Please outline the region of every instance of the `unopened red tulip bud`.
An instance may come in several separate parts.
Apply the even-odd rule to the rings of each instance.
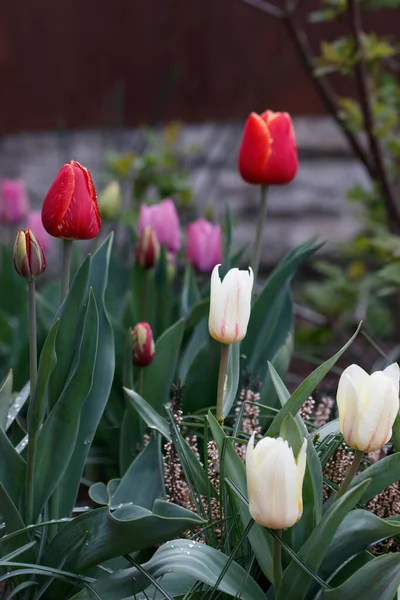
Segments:
[[[160,246],[155,232],[150,226],[146,226],[140,236],[135,249],[135,254],[136,262],[144,269],[150,269],[156,265],[160,256]]]
[[[246,122],[239,155],[239,170],[242,177],[247,183],[269,185],[286,184],[293,180],[297,172],[298,164],[296,141],[292,122],[289,114],[285,113],[273,112],[268,110],[260,115],[252,112]]]
[[[101,220],[97,201],[95,188],[89,171],[76,161],[71,161],[61,168],[45,198],[42,209],[42,221],[47,232],[54,237],[72,240],[84,240],[93,238],[99,234]]]
[[[152,331],[150,325],[146,322],[138,322],[135,326],[132,331],[133,357],[133,363],[140,367],[148,366],[153,361],[155,354],[155,346]]]
[[[16,271],[20,276],[25,278],[30,281],[34,280],[38,276],[43,273],[46,267],[46,257],[40,242],[30,229],[26,229],[23,231],[19,231],[17,234],[13,250],[13,263]]]

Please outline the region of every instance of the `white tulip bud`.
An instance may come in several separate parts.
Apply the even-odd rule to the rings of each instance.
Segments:
[[[209,324],[209,331],[211,336],[218,341],[224,344],[231,344],[240,341],[245,337],[251,309],[251,297],[254,277],[251,267],[248,271],[241,270],[234,268],[229,270],[221,283],[219,275],[219,264],[213,268],[211,279],[210,303]]]
[[[366,452],[374,451],[383,447],[390,440],[392,433],[392,427],[399,409],[399,382],[400,372],[398,364],[394,363],[382,371],[377,371],[369,376],[360,366],[353,364],[345,369],[340,378],[337,393],[337,400],[339,415],[340,429],[347,444],[354,449]]]
[[[247,447],[246,462],[247,483],[250,514],[257,523],[263,526],[275,529],[285,529],[292,526],[301,518],[303,510],[302,493],[302,488],[306,465],[306,449],[307,443],[305,439],[296,460],[287,440],[265,437],[254,446],[254,433],[250,439]]]

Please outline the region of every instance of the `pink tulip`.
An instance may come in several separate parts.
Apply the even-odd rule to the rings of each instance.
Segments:
[[[27,223],[27,227],[32,230],[39,241],[44,251],[47,252],[50,250],[53,244],[53,239],[47,232],[44,227],[42,222],[41,211],[31,211],[28,215]]]
[[[187,257],[195,269],[202,272],[210,272],[218,264],[222,263],[222,253],[221,230],[220,225],[214,225],[208,221],[202,218],[192,223],[188,227],[187,252]]]
[[[27,216],[29,209],[29,202],[25,187],[24,181],[21,179],[3,179],[0,183],[0,222],[10,224],[14,224],[20,222]]]
[[[181,248],[181,237],[179,219],[177,211],[174,202],[170,199],[166,199],[158,204],[150,206],[141,203],[138,224],[138,234],[141,235],[146,226],[150,226],[155,233],[160,245],[165,244],[168,251],[174,254]]]

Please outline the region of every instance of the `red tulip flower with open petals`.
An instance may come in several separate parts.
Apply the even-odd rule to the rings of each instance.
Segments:
[[[268,110],[260,115],[252,112],[246,122],[239,157],[239,170],[242,177],[245,181],[252,184],[273,185],[286,184],[293,180],[298,170],[298,163],[296,141],[292,122],[289,114],[277,112],[277,113]]]
[[[77,162],[72,160],[61,168],[45,198],[42,209],[42,221],[45,229],[52,236],[69,240],[84,240],[93,238],[99,234],[101,220],[97,201],[95,188],[89,171]]]

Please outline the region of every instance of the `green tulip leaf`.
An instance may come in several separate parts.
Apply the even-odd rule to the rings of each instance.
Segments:
[[[19,505],[19,499],[25,483],[25,478],[26,464],[24,460],[16,450],[2,428],[0,428],[0,483],[4,488],[13,503],[17,506]]]
[[[218,447],[219,453],[224,456],[224,473],[235,485],[243,496],[247,499],[247,488],[245,466],[233,447],[231,443],[213,415],[209,411],[208,418],[208,422],[214,439]],[[274,544],[274,540],[267,529],[254,523],[247,536],[258,562],[260,568],[268,579],[272,582],[274,581],[273,560]],[[247,527],[251,519],[248,508],[240,499],[235,497],[235,507],[239,513],[243,528]],[[221,471],[221,479],[223,475]]]
[[[345,351],[351,344],[359,332],[361,326],[361,322],[356,331],[347,343],[332,357],[321,365],[310,374],[295,391],[283,406],[272,422],[267,432],[267,436],[275,437],[279,432],[280,426],[287,414],[296,415],[303,404],[330,370]]]
[[[10,369],[0,385],[0,428],[6,431],[8,413],[12,402],[13,373],[11,369]]]
[[[306,564],[309,569],[318,574],[321,563],[340,524],[349,512],[361,498],[366,488],[369,484],[369,479],[351,490],[349,490],[337,501],[330,507],[304,544],[298,552],[298,556]],[[312,577],[296,562],[292,561],[287,568],[282,579],[278,592],[276,600],[285,600],[296,597],[306,598],[308,590],[313,583]]]
[[[373,464],[353,478],[351,484],[351,488],[356,486],[367,479],[370,479],[370,484],[366,490],[360,501],[363,504],[369,501],[387,487],[399,479],[400,465],[400,453],[395,453],[395,454],[387,456]]]
[[[81,574],[91,567],[109,559],[130,553],[162,543],[187,530],[195,528],[203,524],[203,520],[195,514],[188,510],[165,501],[156,500],[152,511],[133,505],[126,505],[113,511],[106,507],[98,508],[78,516],[65,525],[52,540],[48,546],[44,555],[43,564],[50,566],[61,565],[64,557],[69,554],[69,550],[84,530],[87,534],[86,542],[78,552],[71,554],[63,568]]]
[[[184,321],[180,320],[165,331],[157,341],[155,348],[155,357],[152,363],[143,370],[143,391],[142,396],[157,412],[161,412],[162,405],[168,402],[171,387],[176,373],[180,349],[183,337],[184,329]]]
[[[78,435],[82,406],[92,385],[93,377],[93,366],[96,358],[98,335],[98,313],[93,293],[91,291],[84,321],[81,343],[72,366],[72,374],[60,397],[55,404],[38,435],[35,460],[34,501],[33,518],[36,519],[44,505],[59,483],[64,474],[73,453]]]
[[[143,420],[148,427],[160,433],[167,441],[171,441],[171,436],[168,424],[162,416],[147,402],[138,394],[134,390],[130,390],[123,388],[126,397],[128,401]]]
[[[82,264],[75,276],[72,282],[68,293],[64,301],[60,307],[56,315],[56,320],[60,320],[55,346],[55,353],[58,358],[58,362],[51,376],[49,384],[49,407],[52,408],[61,394],[69,376],[71,368],[73,364],[77,349],[81,341],[82,319],[84,312],[84,306],[87,301],[89,286],[90,262],[90,256],[88,256]]]
[[[227,367],[226,384],[223,402],[223,418],[227,417],[236,398],[238,389],[240,372],[240,342],[229,345],[229,354]]]
[[[94,254],[91,261],[89,283],[93,292],[98,312],[98,327],[93,326],[92,337],[98,336],[97,351],[92,360],[92,364],[88,363],[87,369],[93,372],[93,379],[91,387],[85,398],[81,411],[78,434],[71,459],[59,486],[59,516],[67,517],[71,515],[77,496],[86,459],[109,397],[114,375],[115,362],[114,341],[113,332],[105,305],[105,297],[113,238],[112,232]]]
[[[337,571],[340,566],[346,564],[349,559],[367,549],[372,545],[389,537],[392,537],[400,534],[400,520],[397,518],[382,519],[367,510],[357,509],[350,512],[345,518],[338,528],[331,544],[321,566],[321,577],[326,578],[330,576]]]
[[[165,495],[164,478],[164,473],[159,434],[154,434],[149,442],[132,463],[119,483],[111,498],[111,503],[114,508],[119,504],[130,503],[144,508],[151,509],[155,500]]]
[[[36,436],[44,418],[46,406],[45,399],[49,379],[57,363],[57,357],[55,351],[55,344],[60,320],[56,320],[45,341],[40,355],[36,387],[34,395],[30,402],[27,419],[29,435]]]
[[[288,286],[298,266],[322,245],[314,243],[316,238],[312,238],[288,253],[271,274],[253,305],[246,335],[242,343],[242,353],[248,357],[248,365],[254,376],[264,377],[267,368],[266,359],[273,357],[286,338],[288,329],[282,323],[278,326],[280,312],[287,296]],[[281,332],[278,340],[276,334],[277,330]]]
[[[393,600],[400,584],[400,552],[381,556],[371,561],[360,569],[351,577],[340,586],[331,590],[326,590],[321,598],[324,600],[354,600],[359,598],[363,600]]]

